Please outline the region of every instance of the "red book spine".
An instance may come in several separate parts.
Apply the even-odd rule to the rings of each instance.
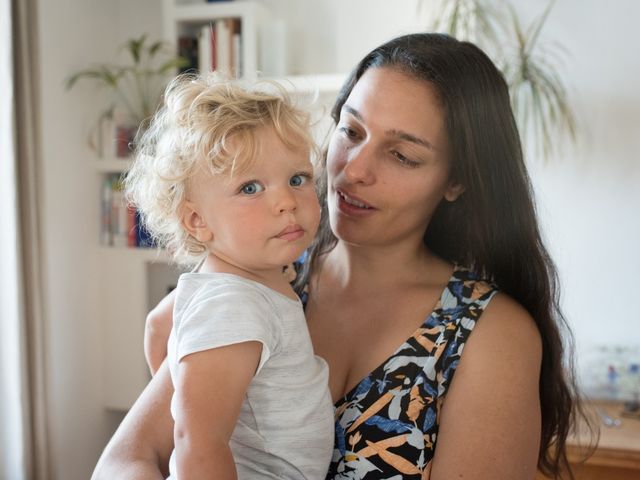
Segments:
[[[216,61],[217,51],[217,40],[215,28],[214,29],[213,26],[210,29],[210,33],[211,51],[210,49],[211,57],[211,71],[216,71],[217,65]]]
[[[137,247],[137,222],[136,209],[130,203],[127,207],[127,247]]]

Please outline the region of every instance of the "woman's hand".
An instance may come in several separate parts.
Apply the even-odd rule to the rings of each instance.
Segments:
[[[141,480],[158,480],[168,477],[168,464],[173,445],[173,421],[170,414],[170,405],[173,388],[167,365],[164,363],[130,410],[103,452],[93,473],[92,480],[132,479]]]
[[[152,309],[147,316],[146,320],[144,336],[144,352],[146,361],[153,376],[167,356],[167,343],[171,330],[173,322],[173,308],[175,301],[175,289],[159,302],[157,306]]]

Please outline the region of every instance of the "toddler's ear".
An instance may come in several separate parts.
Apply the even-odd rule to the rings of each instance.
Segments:
[[[451,183],[448,187],[444,194],[444,198],[449,202],[453,202],[457,200],[459,196],[463,194],[466,188],[461,184],[457,183]]]
[[[182,207],[182,223],[186,231],[194,238],[203,243],[210,242],[213,238],[213,233],[197,210],[196,206],[193,202],[185,201]]]

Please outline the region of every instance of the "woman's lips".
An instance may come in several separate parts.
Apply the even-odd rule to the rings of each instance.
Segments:
[[[368,215],[375,211],[376,209],[361,199],[351,195],[340,189],[335,189],[338,200],[338,207],[340,211],[348,215]]]

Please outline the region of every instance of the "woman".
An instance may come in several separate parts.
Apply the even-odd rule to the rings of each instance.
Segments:
[[[568,467],[564,446],[574,405],[573,385],[563,372],[563,348],[559,327],[564,323],[558,310],[555,271],[540,238],[530,186],[504,80],[490,60],[476,46],[437,34],[414,34],[397,38],[372,51],[359,63],[341,91],[332,112],[336,126],[329,145],[320,191],[324,210],[319,235],[295,284],[306,293],[306,315],[316,353],[329,362],[330,388],[336,407],[336,438],[333,461],[327,478],[531,479],[538,468],[555,477]],[[172,445],[169,406],[171,386],[164,366],[142,395],[103,454],[94,478],[160,478]]]

